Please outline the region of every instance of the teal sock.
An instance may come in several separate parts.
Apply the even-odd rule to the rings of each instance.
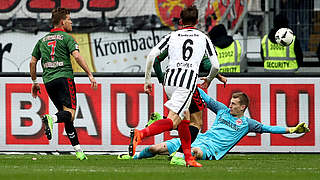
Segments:
[[[156,154],[152,154],[149,150],[150,146],[149,146],[145,148],[139,153],[134,156],[133,159],[140,159],[154,157],[155,155]]]

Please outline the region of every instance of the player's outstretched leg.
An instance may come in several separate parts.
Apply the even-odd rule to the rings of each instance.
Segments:
[[[51,115],[47,114],[42,117],[42,121],[45,127],[45,129],[44,129],[47,139],[50,140],[52,139],[52,135],[53,121]]]

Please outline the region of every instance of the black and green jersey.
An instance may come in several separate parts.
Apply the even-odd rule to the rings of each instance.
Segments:
[[[77,43],[72,36],[67,33],[64,30],[56,28],[58,29],[52,29],[51,32],[39,40],[33,50],[32,55],[39,60],[41,58],[41,63],[43,70],[43,80],[45,84],[55,79],[62,77],[70,78],[74,79],[72,66],[70,58],[70,54],[75,50],[80,50]]]

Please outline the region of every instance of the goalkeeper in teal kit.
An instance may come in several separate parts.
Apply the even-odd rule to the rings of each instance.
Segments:
[[[244,116],[244,113],[249,104],[249,99],[245,93],[239,92],[233,93],[230,102],[229,107],[209,97],[204,91],[199,88],[200,94],[202,98],[206,103],[208,108],[216,114],[216,119],[210,129],[205,132],[198,135],[195,141],[191,144],[193,156],[202,160],[219,160],[225,156],[248,132],[281,134],[290,133],[305,133],[310,131],[305,123],[301,123],[294,127],[289,128],[285,127],[264,125],[257,121]],[[125,155],[119,155],[117,159],[139,159],[152,157],[158,154],[162,154],[166,153],[173,154],[180,146],[180,141],[178,137],[173,139],[169,140],[162,143],[150,146],[144,149],[138,154],[132,157]],[[176,165],[185,165],[183,157],[172,156],[177,159],[174,161]]]

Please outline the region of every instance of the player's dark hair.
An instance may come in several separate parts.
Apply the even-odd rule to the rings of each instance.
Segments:
[[[65,20],[67,15],[70,14],[70,10],[69,10],[65,8],[54,8],[52,11],[51,21],[53,26],[55,26],[59,25],[59,24],[61,20]]]
[[[249,98],[245,93],[241,92],[236,92],[232,94],[232,98],[239,98],[240,102],[239,101],[240,105],[245,105],[246,107],[244,110],[248,107],[250,99],[249,101]]]
[[[195,25],[197,23],[198,17],[198,8],[197,10],[196,6],[192,5],[193,6],[189,6],[183,9],[180,14],[181,22],[182,20],[183,25]]]

